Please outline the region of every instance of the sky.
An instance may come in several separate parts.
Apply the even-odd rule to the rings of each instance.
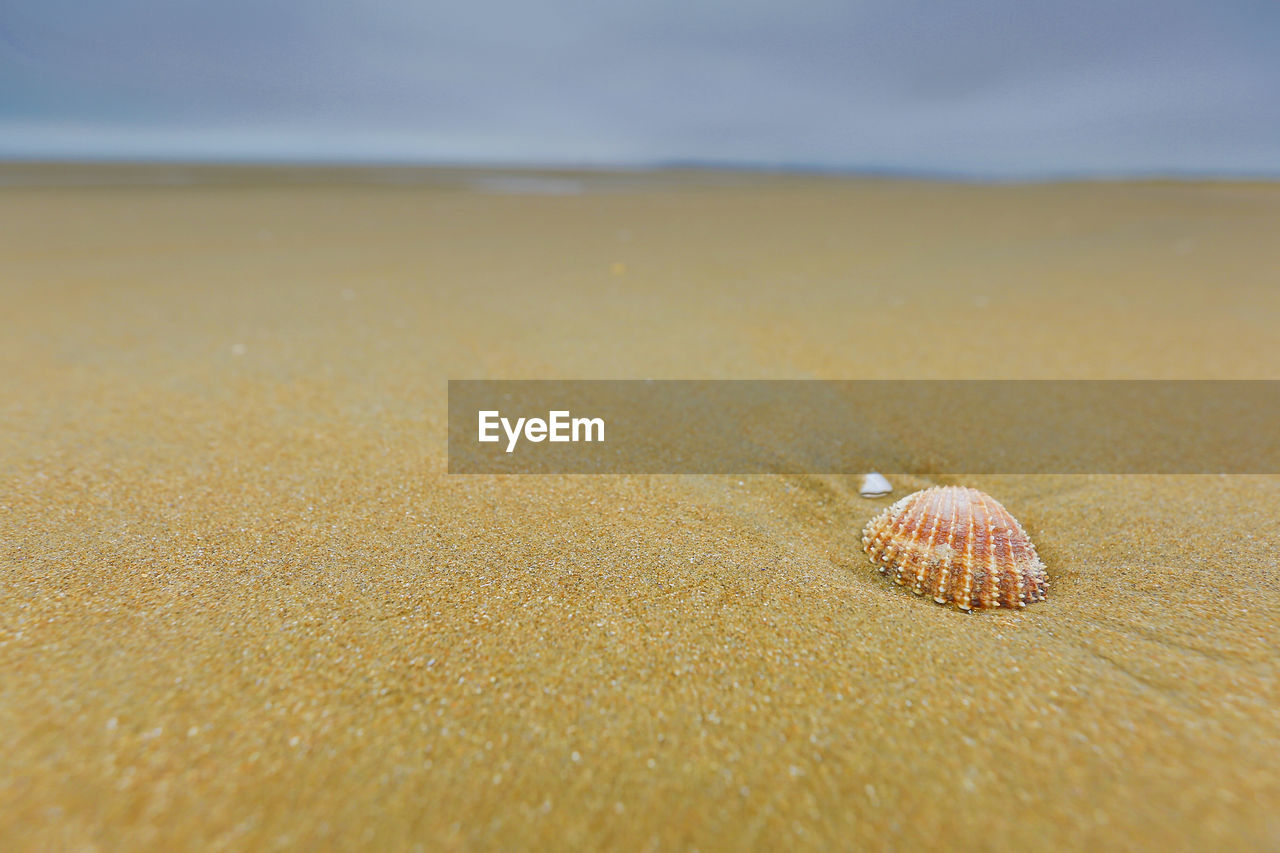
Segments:
[[[1280,175],[1280,3],[1275,0],[938,0],[682,0],[243,0],[0,0],[0,158],[403,162],[522,165],[637,166],[674,163],[1007,177],[1101,174]]]

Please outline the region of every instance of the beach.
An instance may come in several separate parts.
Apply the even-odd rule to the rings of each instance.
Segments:
[[[103,169],[11,166],[0,173],[0,819],[0,845],[8,850],[541,849],[1270,849],[1280,844],[1280,476],[909,476],[887,471],[894,495],[864,500],[857,476],[489,476],[446,473],[448,379],[1252,379],[1280,377],[1280,184],[1172,181],[1006,184],[743,173]],[[936,605],[884,580],[861,553],[861,527],[896,498],[936,483],[971,485],[992,494],[1024,524],[1049,570],[1049,598],[1022,611],[969,614]]]

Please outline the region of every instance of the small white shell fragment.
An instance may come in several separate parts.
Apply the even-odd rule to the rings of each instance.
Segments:
[[[864,476],[860,489],[860,493],[863,498],[871,498],[882,497],[891,493],[894,490],[888,480],[880,474],[872,471]]]

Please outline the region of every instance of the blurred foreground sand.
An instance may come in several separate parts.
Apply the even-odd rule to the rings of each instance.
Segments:
[[[859,527],[888,502],[860,499],[855,477],[451,477],[445,474],[446,378],[1280,377],[1280,186],[1170,183],[979,187],[884,181],[691,175],[488,176],[445,171],[375,183],[338,174],[284,181],[269,173],[187,186],[0,187],[0,848],[21,849],[522,847],[660,849],[760,847],[1204,849],[1280,846],[1280,477],[986,477],[965,479],[1001,499],[1028,528],[1051,572],[1050,600],[1020,613],[963,614],[913,597],[877,576],[859,550]],[[894,476],[898,496],[927,481]]]

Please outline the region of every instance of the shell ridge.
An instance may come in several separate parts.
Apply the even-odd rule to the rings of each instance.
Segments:
[[[957,606],[966,611],[971,610],[972,597],[971,593],[973,576],[973,548],[976,531],[976,527],[974,513],[970,512],[966,534],[965,547],[965,556],[962,564],[963,568],[961,576],[955,580],[957,584],[962,584],[963,599],[956,598]]]
[[[933,524],[929,534],[929,538],[920,556],[915,583],[913,590],[916,594],[923,594],[932,563],[935,559],[934,550],[942,517],[935,511],[932,518]],[[934,501],[935,506],[938,501]]]
[[[1017,607],[1020,595],[1021,573],[1017,566],[1013,556],[1013,550],[1010,535],[1015,528],[1009,522],[1010,518],[1007,513],[1000,513],[1000,528],[1006,535],[997,539],[995,550],[997,566],[1004,565],[1008,568],[1003,574],[1006,581],[1001,591],[1004,602],[1010,607]]]
[[[918,523],[921,519],[921,499],[918,494],[907,508],[898,532],[902,539],[911,541],[919,531]],[[897,559],[899,563],[896,575],[895,582],[901,585],[906,585],[908,570],[916,556],[914,550],[910,548],[899,548],[895,546],[895,553],[890,555],[891,561]]]
[[[984,502],[983,507],[986,524],[986,544],[985,561],[986,575],[984,579],[985,590],[983,604],[985,608],[993,605],[999,606],[999,580],[994,550],[995,530],[995,522],[989,509]]]
[[[954,543],[956,528],[956,524],[961,502],[952,500],[951,505],[951,514],[948,526],[946,546],[946,559],[940,562],[938,579],[935,585],[934,598],[937,603],[945,603],[950,590],[948,589],[949,569],[954,551]]]

